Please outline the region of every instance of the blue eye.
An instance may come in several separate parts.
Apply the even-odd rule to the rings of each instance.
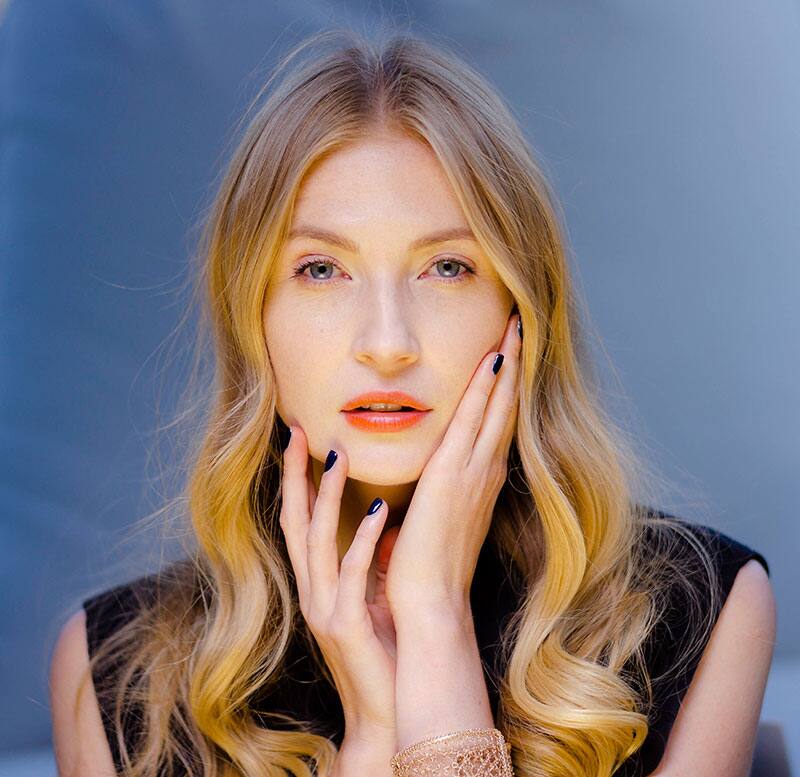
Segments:
[[[447,257],[436,260],[431,267],[441,265],[452,268],[451,270],[445,270],[445,272],[455,272],[456,274],[449,276],[439,276],[439,279],[447,283],[460,282],[467,279],[467,276],[475,274],[475,271],[466,263],[451,257]],[[313,271],[328,267],[332,270],[338,267],[336,263],[330,259],[318,258],[313,258],[304,261],[296,267],[293,273],[293,277],[299,277],[304,276],[307,268],[312,268],[311,281],[321,283],[327,280],[331,280],[332,276],[328,275],[320,278],[313,275]],[[464,268],[465,272],[458,274],[458,268]]]
[[[454,268],[456,273],[458,273],[458,268],[462,267],[467,271],[463,273],[441,278],[447,282],[459,282],[469,275],[474,273],[471,267],[464,262],[448,257],[436,261],[433,266],[442,265],[449,265]]]
[[[328,267],[333,268],[337,265],[331,261],[317,258],[308,260],[300,264],[294,271],[294,276],[301,276],[304,274],[304,270],[309,267],[315,268]],[[312,276],[313,280],[320,280],[316,278]],[[325,278],[321,279],[321,280],[325,280]]]

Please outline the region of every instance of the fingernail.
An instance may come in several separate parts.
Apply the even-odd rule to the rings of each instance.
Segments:
[[[517,326],[517,330],[520,338],[522,338],[523,331],[522,326],[521,315],[518,319]]]
[[[367,515],[371,515],[379,509],[383,502],[382,498],[375,498],[371,504],[367,512]]]
[[[498,353],[495,357],[493,363],[492,370],[494,374],[497,374],[499,370],[502,365],[504,359],[504,355],[502,353]]]
[[[338,455],[335,450],[330,450],[327,456],[324,468],[324,471],[327,472],[334,464],[338,457]]]

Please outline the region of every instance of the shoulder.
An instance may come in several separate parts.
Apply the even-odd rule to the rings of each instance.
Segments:
[[[143,575],[100,591],[88,597],[82,602],[86,617],[86,631],[89,654],[94,655],[105,640],[115,634],[144,610],[152,606],[163,593],[170,588],[170,583],[185,577],[187,573],[191,574],[191,567],[185,562],[174,562],[158,572]]]
[[[700,558],[698,551],[700,547],[710,558],[716,571],[721,592],[724,600],[732,589],[735,580],[740,570],[751,561],[757,562],[751,566],[761,566],[766,578],[770,575],[769,565],[763,554],[719,529],[662,512],[650,510],[651,514],[657,520],[646,522],[643,538],[649,553],[657,549],[669,549],[668,555],[674,555],[687,565],[683,570],[690,573],[698,568],[696,563]]]
[[[722,657],[721,661],[732,661],[743,654],[755,663],[770,663],[777,630],[777,608],[775,594],[766,569],[757,559],[750,559],[739,568],[702,659],[710,655]]]
[[[657,774],[679,774],[688,771],[699,776],[722,774],[747,776],[752,761],[759,718],[776,638],[777,618],[775,597],[766,569],[755,559],[750,559],[739,569],[674,723]],[[724,725],[720,725],[720,715],[724,710]]]
[[[746,774],[742,766],[752,754],[760,710],[772,656],[776,630],[776,607],[766,559],[761,553],[719,529],[661,513],[670,526],[658,536],[670,537],[658,549],[668,544],[678,562],[667,574],[687,585],[670,587],[670,606],[664,617],[664,624],[655,634],[651,668],[663,671],[676,664],[680,669],[659,686],[651,747],[646,763],[660,766],[653,774]],[[714,568],[719,596],[712,608],[701,550],[706,553]],[[705,615],[702,629],[688,611],[699,606],[694,615]],[[718,725],[723,714],[726,726]]]
[[[110,653],[101,650],[108,639],[115,635],[145,607],[154,602],[162,572],[141,576],[95,593],[84,600],[81,609],[71,615],[60,630],[50,661],[50,690],[54,745],[60,776],[102,777],[116,775],[120,766],[119,751],[113,719],[113,703],[117,692],[119,650],[122,646],[117,642]],[[123,733],[127,741],[135,733],[125,727]],[[122,726],[132,725],[125,714]],[[174,567],[167,567],[167,577]]]
[[[763,627],[774,617],[775,602],[766,559],[761,553],[718,529],[662,513],[667,519],[667,530],[659,535],[669,539],[663,543],[658,542],[653,557],[664,571],[662,591],[667,603],[658,629],[652,636],[658,643],[653,648],[661,670],[673,663],[680,674],[668,680],[668,690],[682,695],[691,680],[698,661],[723,613],[728,622],[734,615],[738,618],[764,619]]]
[[[116,773],[110,749],[108,745],[94,688],[88,673],[89,659],[86,629],[86,612],[82,608],[69,617],[60,632],[54,647],[50,663],[49,682],[51,713],[53,724],[53,742],[59,774],[68,777],[72,775],[85,775],[89,777],[113,777]]]
[[[717,629],[729,636],[729,642],[736,638],[746,639],[754,651],[753,655],[762,654],[767,646],[770,654],[777,630],[777,611],[776,598],[767,570],[757,559],[750,559],[743,564],[736,574],[733,584],[717,623]]]
[[[158,580],[158,574],[149,574],[105,589],[85,599],[82,604],[90,626],[93,620],[98,619],[114,626],[121,625],[139,610],[144,603],[150,602]]]

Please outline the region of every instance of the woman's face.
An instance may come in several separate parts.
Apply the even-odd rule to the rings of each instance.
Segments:
[[[330,448],[347,451],[350,479],[386,486],[415,482],[442,438],[482,356],[499,346],[514,301],[469,230],[460,206],[434,153],[425,145],[405,135],[385,132],[333,153],[310,172],[299,190],[288,238],[271,278],[263,310],[266,344],[277,383],[277,411],[285,423],[301,425],[308,439],[310,455],[323,462]],[[351,400],[368,391],[403,391],[429,409],[417,422],[396,431],[374,430],[350,421],[342,408]],[[423,243],[424,238],[437,235],[437,242]]]

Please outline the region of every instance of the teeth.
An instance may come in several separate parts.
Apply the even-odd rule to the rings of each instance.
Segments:
[[[400,411],[403,406],[398,404],[378,403],[374,403],[367,406],[363,406],[358,409],[367,409],[375,411]]]

